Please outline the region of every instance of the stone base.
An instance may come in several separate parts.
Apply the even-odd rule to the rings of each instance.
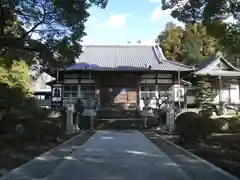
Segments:
[[[91,116],[81,116],[79,120],[79,128],[82,129],[90,129],[91,127]]]
[[[74,125],[68,125],[70,126],[66,127],[66,134],[70,135],[76,133],[76,126]]]

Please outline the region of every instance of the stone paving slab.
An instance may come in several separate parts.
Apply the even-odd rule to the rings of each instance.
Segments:
[[[133,130],[117,131],[109,130],[107,131],[98,131],[89,139],[83,144],[82,140],[79,136],[72,140],[51,151],[16,169],[2,178],[0,180],[52,180],[237,180],[227,174],[202,161],[183,150],[169,143],[160,137],[160,141],[158,138],[158,143],[151,141],[143,134],[138,131]]]
[[[87,141],[84,145],[79,147],[72,155],[69,161],[66,160],[49,175],[44,179],[46,180],[103,180],[160,180],[188,180],[187,175],[164,153],[146,138],[144,135],[137,131],[99,131]]]

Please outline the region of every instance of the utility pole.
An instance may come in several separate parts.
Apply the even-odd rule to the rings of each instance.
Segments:
[[[180,82],[181,82],[180,74],[180,70],[178,70],[178,95],[179,93],[178,102],[179,108],[181,108],[181,98],[180,100],[181,96],[181,92],[180,94],[181,90],[181,86],[180,88],[181,84]]]

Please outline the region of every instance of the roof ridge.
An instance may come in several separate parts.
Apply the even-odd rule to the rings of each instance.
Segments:
[[[156,49],[157,48],[155,44],[153,47],[152,45],[152,49],[156,57],[159,64],[162,63],[162,60],[156,50]]]
[[[172,60],[163,59],[163,61],[168,62],[172,64],[180,66],[189,68],[194,69],[194,67],[187,65],[184,64],[176,61]]]
[[[193,67],[191,66],[186,65],[179,62],[178,62],[171,60],[166,59],[166,58],[163,53],[162,48],[158,45],[157,45],[153,46],[153,48],[154,52],[160,63],[165,62],[163,61],[168,62],[172,64],[180,66],[189,68],[193,69]],[[156,49],[159,51],[159,54],[157,54]]]
[[[113,45],[115,44],[111,45],[110,43],[110,45],[106,45],[102,44],[103,45],[98,44],[100,45],[82,45],[85,47],[142,47],[140,46],[145,47],[151,47],[154,45],[140,44],[121,44],[117,45],[119,44],[115,45],[117,44]]]
[[[165,56],[163,54],[161,47],[157,44],[152,45],[142,44],[128,44],[116,45],[107,44],[103,45],[97,44],[87,45],[86,44],[85,49],[81,55],[76,59],[76,63],[70,67],[66,67],[66,70],[81,70],[85,69],[85,66],[88,65],[93,64],[91,70],[109,70],[113,69],[118,70],[130,70],[129,67],[131,66],[133,70],[144,70],[142,69],[148,70],[147,67],[151,67],[152,70],[167,71],[165,70],[174,71],[179,71],[177,70],[186,71],[192,71],[192,68],[184,65],[172,62],[166,60]]]
[[[222,59],[225,63],[235,70],[238,71],[240,71],[240,69],[236,67],[222,56],[220,56],[219,55],[218,60]]]

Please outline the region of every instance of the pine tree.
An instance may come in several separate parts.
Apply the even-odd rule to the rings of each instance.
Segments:
[[[198,106],[202,106],[203,104],[206,100],[211,98],[211,85],[209,81],[208,77],[204,77],[200,76],[202,77],[197,77],[197,87],[196,102]]]

